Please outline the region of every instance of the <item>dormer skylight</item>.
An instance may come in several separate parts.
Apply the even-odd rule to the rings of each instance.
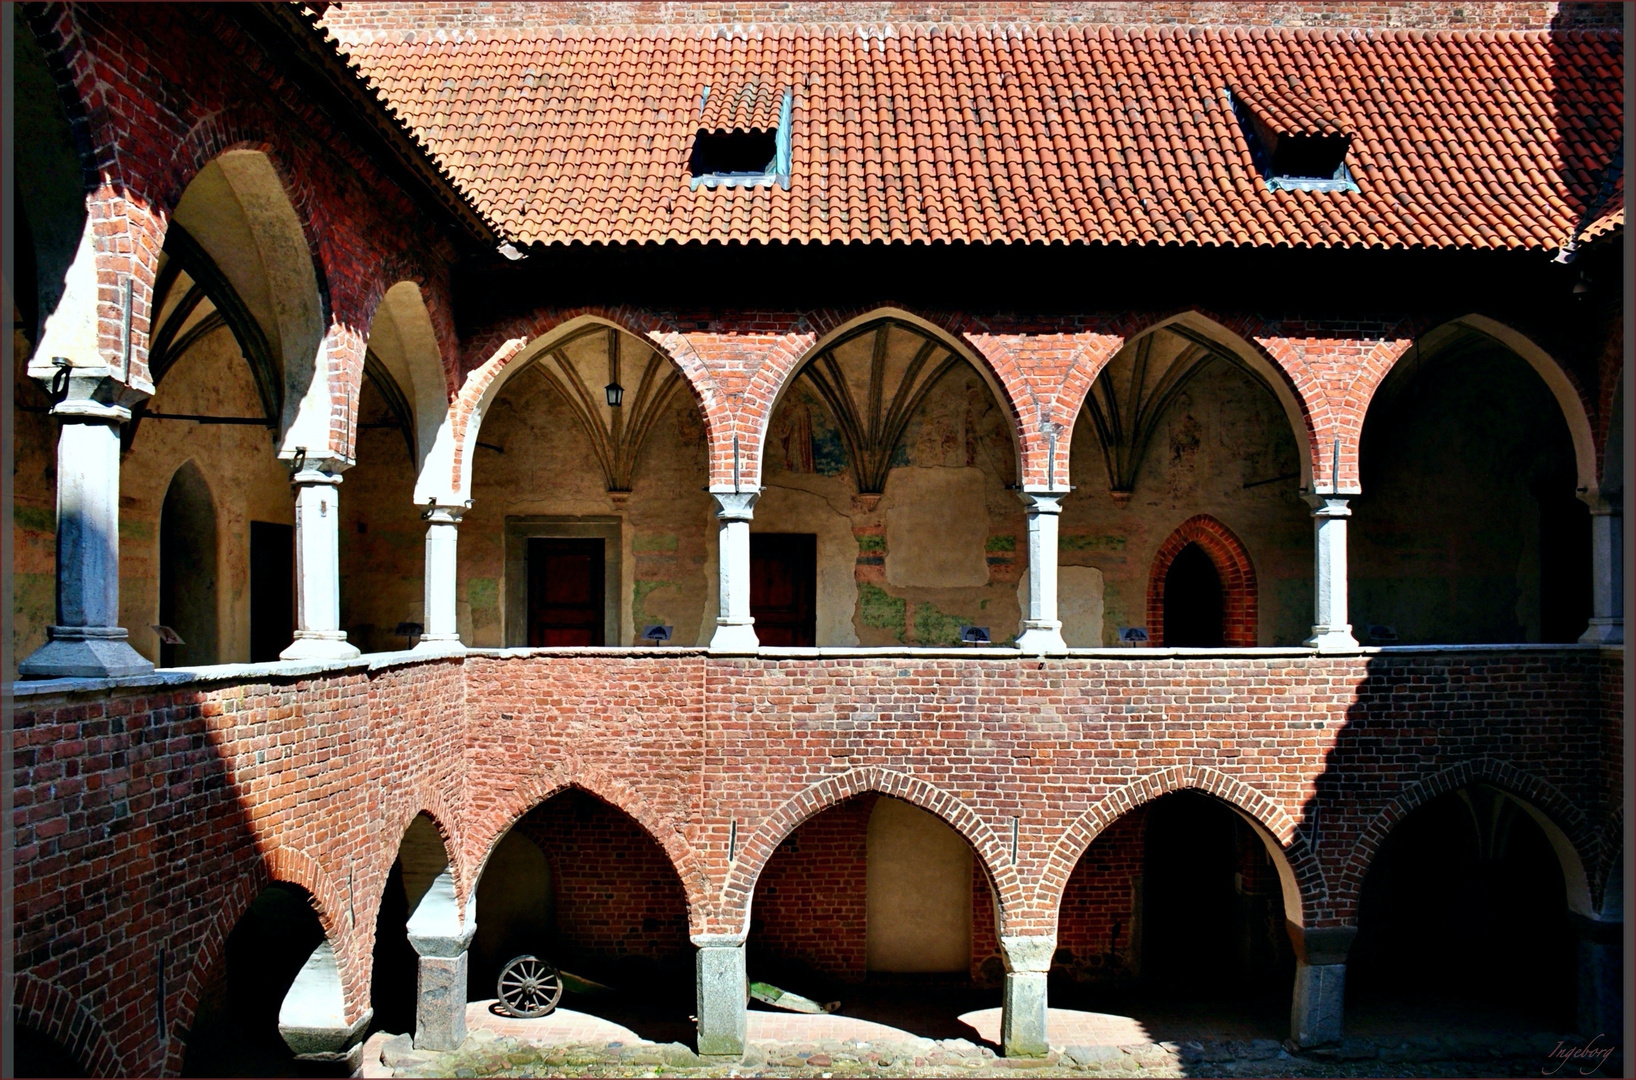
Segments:
[[[1226,94],[1247,140],[1254,161],[1269,190],[1358,191],[1346,162],[1352,136],[1340,123],[1331,118],[1319,104],[1298,95],[1269,89],[1229,86]]]
[[[793,102],[792,90],[761,81],[747,81],[716,90],[706,85],[700,96],[700,122],[689,163],[690,187],[769,187],[775,184],[787,190],[790,186],[791,148],[790,131]]]

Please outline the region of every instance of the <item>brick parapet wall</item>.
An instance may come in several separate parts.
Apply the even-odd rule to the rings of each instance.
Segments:
[[[805,3],[738,2],[576,3],[548,0],[511,4],[447,2],[387,3],[351,1],[328,6],[322,22],[342,41],[352,43],[377,40],[428,40],[618,27],[631,31],[684,27],[771,27],[783,25],[858,26],[914,24],[1031,26],[1068,24],[1209,27],[1254,26],[1327,29],[1518,30],[1620,26],[1618,4],[1527,2],[1469,2],[1456,5],[1403,0],[1375,3],[1316,0],[1259,3],[1174,0],[1139,4],[1008,1],[943,3],[909,2],[872,3],[847,0]]]
[[[619,809],[653,840],[682,881],[677,913],[691,932],[739,932],[761,868],[798,825],[857,794],[889,793],[937,813],[969,839],[996,887],[1007,933],[1049,932],[1081,854],[1130,810],[1174,789],[1201,788],[1239,807],[1279,844],[1299,884],[1307,926],[1351,921],[1363,873],[1391,826],[1425,800],[1466,782],[1486,781],[1511,791],[1545,814],[1576,849],[1595,892],[1613,855],[1623,780],[1618,704],[1622,681],[1618,650],[1517,648],[1395,651],[1325,658],[1293,650],[1186,656],[971,657],[948,651],[724,658],[698,650],[488,654],[282,678],[28,694],[19,699],[16,732],[18,962],[36,1000],[81,1001],[111,1044],[100,1056],[136,1073],[179,1070],[183,1041],[155,1047],[151,998],[162,947],[173,1035],[185,1029],[233,924],[268,880],[290,880],[308,889],[336,949],[351,1016],[367,1007],[375,912],[403,831],[418,810],[432,814],[445,834],[463,894],[503,832],[551,795],[578,786]],[[1010,859],[1011,819],[1017,818],[1017,859]]]

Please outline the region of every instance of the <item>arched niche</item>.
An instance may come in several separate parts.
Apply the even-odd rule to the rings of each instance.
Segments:
[[[188,460],[173,473],[161,510],[159,535],[160,559],[158,623],[171,628],[181,640],[180,644],[161,643],[161,666],[200,666],[219,662],[219,596],[217,562],[219,543],[215,502],[205,477],[194,462]]]

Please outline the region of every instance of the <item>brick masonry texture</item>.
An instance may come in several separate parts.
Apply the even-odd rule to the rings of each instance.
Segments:
[[[404,828],[422,810],[442,829],[462,895],[494,844],[524,815],[545,845],[612,838],[634,858],[610,882],[576,884],[656,921],[640,951],[680,945],[684,910],[691,932],[740,933],[758,880],[787,881],[777,848],[805,822],[856,795],[890,794],[936,813],[968,839],[997,894],[1005,933],[1058,933],[1090,951],[1108,938],[1089,910],[1122,889],[1118,843],[1128,812],[1173,789],[1200,788],[1240,808],[1276,841],[1298,882],[1306,926],[1341,925],[1354,919],[1360,882],[1392,825],[1430,797],[1476,779],[1499,785],[1541,810],[1568,838],[1596,895],[1616,849],[1622,792],[1618,654],[1584,649],[1508,649],[1328,657],[1297,655],[996,660],[906,655],[811,660],[603,654],[476,655],[314,677],[28,696],[16,723],[17,945],[21,1015],[113,1074],[176,1072],[199,996],[234,922],[271,879],[305,886],[337,953],[350,1016],[367,1009],[376,910]],[[153,1001],[163,949],[170,1039],[155,1043]],[[768,933],[816,942],[801,913],[783,910]],[[571,799],[540,804],[572,787],[597,796],[578,821]],[[973,965],[992,955],[992,939],[977,934]],[[981,923],[987,884],[974,879],[974,914]],[[811,919],[845,919],[834,899]],[[1010,857],[1011,818],[1019,819],[1016,862]],[[1100,836],[1091,869],[1075,869]]]
[[[851,24],[1034,25],[1042,24],[1169,25],[1205,27],[1250,26],[1301,28],[1518,30],[1621,25],[1617,3],[1486,2],[1437,4],[1401,0],[1243,3],[1193,0],[1143,3],[1017,2],[883,2],[732,3],[666,2],[641,4],[588,2],[461,3],[457,2],[363,3],[350,0],[327,6],[322,22],[346,43],[370,39],[435,40],[454,36],[583,27],[751,26]]]

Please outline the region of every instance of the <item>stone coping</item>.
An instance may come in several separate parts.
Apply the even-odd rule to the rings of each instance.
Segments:
[[[1623,655],[1624,645],[1592,644],[1492,643],[1486,644],[1369,646],[1347,651],[1323,651],[1304,646],[1224,648],[1163,648],[1141,647],[1076,649],[1042,655],[1005,647],[763,647],[755,652],[715,652],[704,646],[628,646],[406,650],[361,655],[347,660],[265,662],[156,670],[142,675],[111,678],[74,678],[21,680],[0,685],[0,692],[18,700],[121,689],[167,690],[192,685],[256,682],[382,671],[424,663],[477,657],[500,660],[551,658],[674,658],[680,656],[716,656],[724,659],[823,660],[937,659],[1042,662],[1049,660],[1094,660],[1136,662],[1173,659],[1322,660],[1378,656],[1423,656],[1498,653],[1520,654],[1594,652]]]

